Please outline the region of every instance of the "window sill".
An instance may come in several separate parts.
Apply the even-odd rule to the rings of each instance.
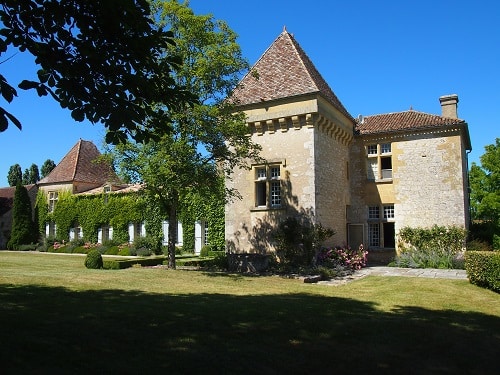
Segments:
[[[393,178],[387,178],[383,179],[378,179],[372,180],[374,179],[368,179],[368,183],[369,182],[380,184],[393,183]]]
[[[286,209],[282,206],[271,207],[263,206],[257,206],[259,207],[254,207],[250,208],[250,211],[253,212],[270,211],[282,210]]]

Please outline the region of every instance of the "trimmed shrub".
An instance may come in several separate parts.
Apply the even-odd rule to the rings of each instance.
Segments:
[[[128,247],[124,247],[120,248],[117,255],[124,256],[130,256],[131,254],[130,248]]]
[[[210,249],[211,249],[209,245],[205,245],[201,248],[199,256],[202,257],[208,257],[209,255]]]
[[[500,252],[494,251],[467,251],[465,254],[465,268],[470,282],[475,285],[493,290],[498,293],[500,293]]]
[[[148,236],[144,237],[139,237],[134,240],[134,246],[137,250],[137,255],[140,255],[139,249],[145,249],[149,250],[149,254],[147,255],[156,254],[161,254],[162,250],[161,241],[158,239],[152,236]]]
[[[132,267],[137,265],[146,267],[149,266],[153,266],[162,265],[166,258],[163,255],[158,257],[145,258],[133,259],[128,259],[122,260],[118,259],[106,260],[103,263],[103,269],[124,269]]]
[[[103,268],[103,261],[101,253],[97,250],[93,249],[88,252],[86,257],[85,260],[85,264],[86,268],[93,269],[99,269]]]
[[[136,255],[139,256],[149,256],[153,255],[153,251],[151,249],[143,247],[141,247],[136,249]]]

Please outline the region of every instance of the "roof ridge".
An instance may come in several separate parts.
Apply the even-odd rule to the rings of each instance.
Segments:
[[[465,120],[458,118],[444,116],[437,114],[430,113],[416,110],[414,109],[408,109],[410,110],[398,111],[368,115],[363,115],[362,114],[363,118],[368,118],[377,116],[381,116],[394,115],[406,113],[413,113],[436,117],[444,119],[449,119],[458,122],[464,122]]]
[[[75,180],[76,174],[77,176],[77,171],[80,157],[80,153],[82,146],[82,139],[80,138],[77,144],[76,156],[75,161],[75,165],[73,169],[72,180]]]

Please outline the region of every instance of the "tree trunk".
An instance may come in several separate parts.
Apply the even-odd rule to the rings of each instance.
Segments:
[[[175,255],[175,245],[177,242],[178,227],[177,220],[178,193],[175,191],[173,194],[170,207],[169,214],[168,244],[168,264],[169,268],[174,269],[176,268]]]

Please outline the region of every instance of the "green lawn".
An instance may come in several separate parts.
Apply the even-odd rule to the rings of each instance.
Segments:
[[[340,286],[310,285],[297,280],[274,277],[249,277],[240,275],[136,267],[124,270],[88,270],[83,266],[84,257],[52,254],[0,252],[0,315],[1,327],[0,374],[93,374],[97,373],[242,374],[364,374],[382,373],[423,374],[499,374],[500,326],[500,295],[474,286],[465,281],[390,277],[368,277]]]

